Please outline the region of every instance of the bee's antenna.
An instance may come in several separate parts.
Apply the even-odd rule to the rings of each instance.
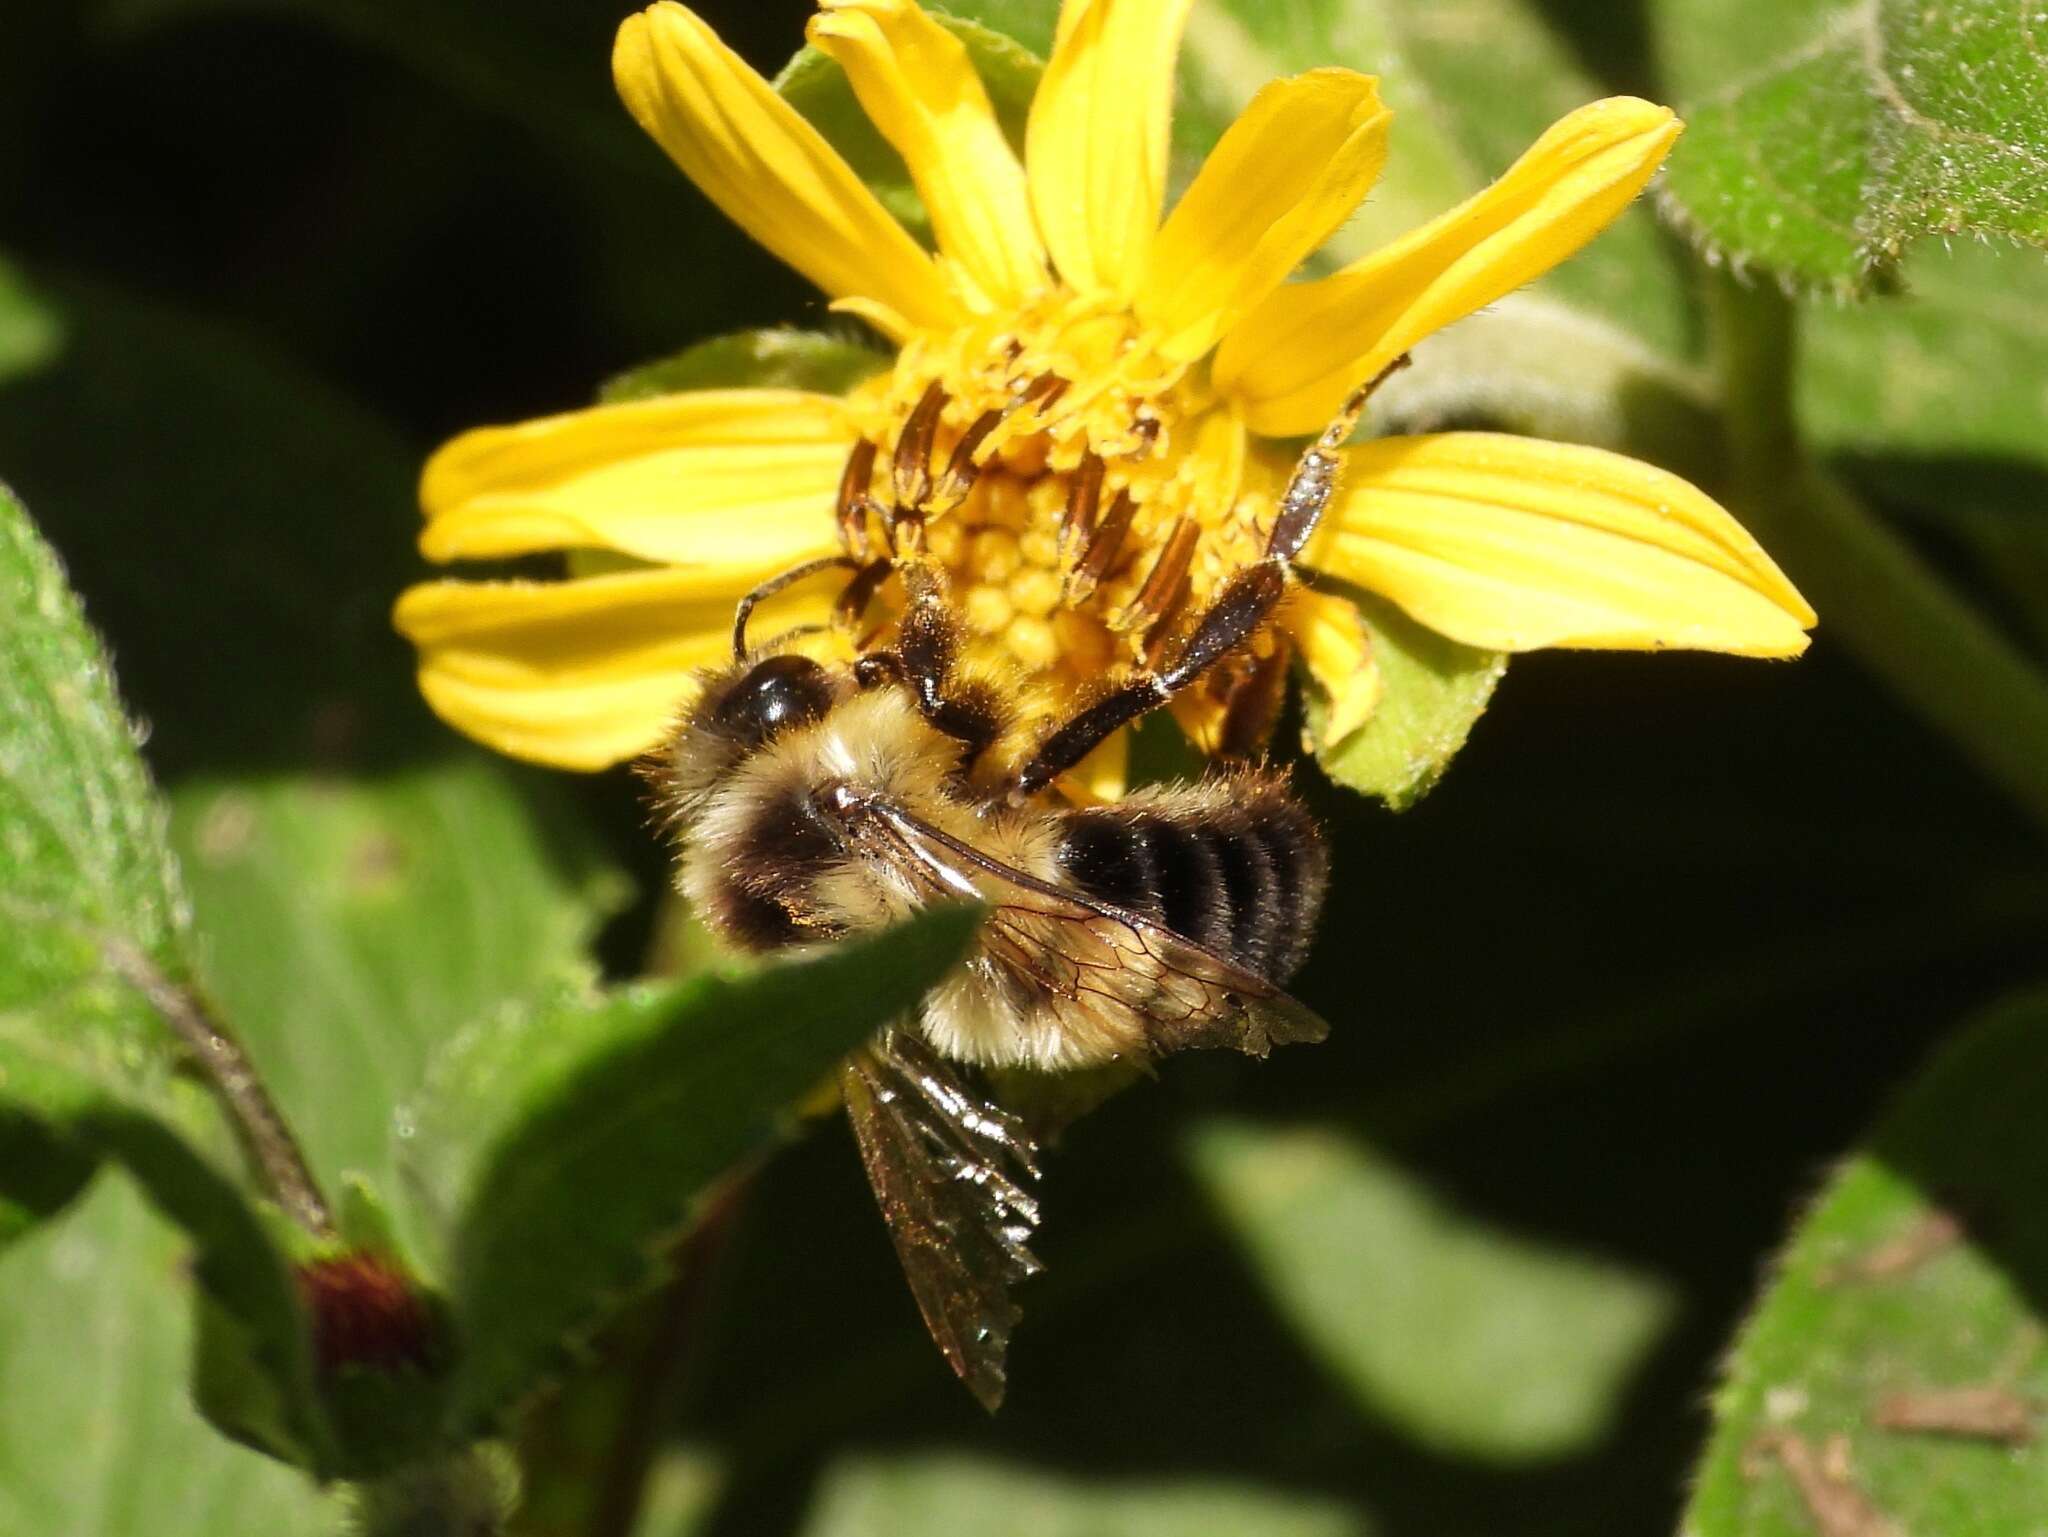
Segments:
[[[741,599],[736,609],[733,634],[733,653],[735,662],[742,660],[747,652],[746,632],[751,613],[759,603],[794,584],[827,569],[855,567],[857,563],[848,555],[841,554],[817,558],[789,569],[761,583]]]

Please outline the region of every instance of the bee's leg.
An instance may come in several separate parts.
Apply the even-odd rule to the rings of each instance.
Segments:
[[[943,385],[933,380],[908,415],[891,452],[890,478],[893,501],[885,525],[891,548],[899,559],[914,559],[923,556],[926,513],[934,487],[930,461],[937,430],[947,398]]]
[[[1225,708],[1213,755],[1226,761],[1255,760],[1269,741],[1285,698],[1285,688],[1292,649],[1284,635],[1274,634],[1272,650],[1265,657],[1251,656],[1238,659],[1241,668],[1219,694]]]
[[[759,603],[792,585],[827,569],[850,566],[855,563],[848,555],[818,557],[782,572],[758,585],[742,598],[736,608],[733,633],[733,652],[735,661],[742,659],[747,652],[746,634],[751,615]]]
[[[1199,620],[1171,664],[1157,671],[1142,673],[1086,707],[1051,734],[1012,780],[1012,794],[1021,798],[1036,792],[1073,767],[1112,733],[1166,703],[1174,694],[1200,677],[1210,666],[1242,644],[1271,613],[1287,590],[1289,575],[1285,559],[1269,557],[1234,575]]]
[[[938,381],[928,386],[906,420],[891,454],[891,488],[895,503],[884,522],[893,555],[859,571],[841,597],[840,614],[852,623],[891,571],[901,575],[908,599],[893,649],[866,653],[855,664],[855,678],[864,689],[895,681],[909,687],[921,713],[936,729],[962,743],[963,765],[971,763],[1002,735],[1006,718],[998,696],[984,685],[957,680],[955,669],[961,647],[959,622],[951,605],[943,570],[927,553],[926,521],[958,509],[971,493],[983,470],[975,457],[993,432],[1020,409],[1046,410],[1066,387],[1056,375],[1042,373],[1001,406],[984,410],[967,427],[949,453],[944,470],[934,477],[931,457],[947,395]]]
[[[955,674],[961,631],[940,573],[923,561],[901,566],[909,598],[893,649],[867,653],[856,661],[853,675],[863,689],[894,682],[908,686],[921,714],[940,732],[962,743],[962,766],[974,760],[1002,735],[1005,718],[999,699],[993,690],[975,682],[962,683]]]
[[[895,567],[894,558],[885,555],[858,565],[835,603],[832,618],[833,626],[843,632],[858,636],[865,612]]]
[[[1351,395],[1340,413],[1302,455],[1283,494],[1264,554],[1257,562],[1235,573],[1195,623],[1170,665],[1141,674],[1086,707],[1051,734],[1012,779],[1013,796],[1033,794],[1076,765],[1112,733],[1162,705],[1246,641],[1268,619],[1290,587],[1293,560],[1309,542],[1333,494],[1339,461],[1336,451],[1354,428],[1371,394],[1386,377],[1407,362],[1405,355]]]

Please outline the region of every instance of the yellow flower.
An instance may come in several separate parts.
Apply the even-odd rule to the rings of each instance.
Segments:
[[[871,533],[866,512],[834,517],[856,491],[883,505],[927,466],[940,483],[929,541],[982,652],[1055,701],[1154,648],[1257,552],[1296,454],[1283,440],[1320,430],[1352,390],[1440,329],[1560,263],[1620,213],[1654,172],[1682,128],[1669,110],[1631,97],[1594,102],[1559,121],[1491,187],[1387,247],[1317,281],[1286,281],[1365,197],[1385,158],[1389,118],[1372,78],[1334,67],[1274,81],[1258,92],[1163,219],[1174,56],[1190,0],[1065,0],[1019,161],[958,38],[908,0],[823,0],[808,37],[843,66],[863,109],[906,162],[931,221],[936,254],[914,241],[816,130],[682,5],[662,2],[623,23],[613,59],[618,88],[632,114],[700,188],[755,239],[897,345],[894,366],[839,397],[781,389],[705,390],[604,406],[457,437],[424,473],[422,550],[434,561],[600,550],[637,565],[555,582],[432,582],[404,594],[396,623],[418,647],[423,694],[450,723],[504,752],[568,768],[598,769],[654,746],[691,690],[693,671],[726,656],[735,600],[769,575]],[[1815,616],[1757,543],[1715,502],[1672,474],[1602,451],[1474,431],[1370,440],[1345,449],[1336,498],[1304,564],[1389,599],[1427,627],[1475,647],[1697,647],[1758,656],[1797,655]],[[1291,596],[1261,654],[1271,677],[1292,647],[1330,697],[1332,738],[1363,724],[1380,688],[1362,618],[1342,597],[1305,589]],[[1260,668],[1254,657],[1175,709],[1205,745],[1218,729],[1224,691]],[[813,582],[784,599],[779,624],[822,619],[834,594]],[[1112,752],[1095,763],[1095,787],[1114,793],[1121,771]]]

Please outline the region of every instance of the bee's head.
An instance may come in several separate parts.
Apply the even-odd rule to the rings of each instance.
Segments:
[[[737,745],[751,750],[785,731],[821,719],[834,703],[836,691],[831,676],[823,665],[798,653],[771,655],[738,669],[703,718],[703,726]]]
[[[713,786],[757,752],[798,729],[822,719],[853,686],[843,669],[834,669],[793,651],[756,652],[702,677],[699,692],[669,738],[642,763],[642,771],[652,785],[661,819],[678,828],[689,822]]]

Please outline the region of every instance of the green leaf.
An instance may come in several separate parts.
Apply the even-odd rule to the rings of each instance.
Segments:
[[[1421,626],[1383,599],[1330,582],[1320,585],[1356,603],[1371,641],[1374,660],[1382,675],[1383,695],[1366,725],[1336,743],[1323,738],[1328,703],[1316,686],[1306,689],[1306,743],[1332,781],[1384,800],[1397,811],[1411,806],[1434,785],[1464,743],[1506,669],[1506,656],[1461,645]]]
[[[450,1289],[463,1352],[454,1389],[455,1428],[483,1428],[560,1366],[565,1349],[658,1275],[657,1245],[680,1226],[711,1183],[779,1135],[791,1104],[878,1026],[905,1011],[958,959],[979,913],[946,908],[870,940],[838,946],[816,959],[769,966],[737,980],[705,976],[680,985],[636,988],[593,1003],[576,1001],[473,1032],[437,1072],[435,1101],[424,1118],[422,1178],[451,1229]]]
[[[12,496],[0,496],[0,859],[0,890],[13,940],[0,967],[0,1119],[10,1151],[32,1159],[0,1167],[0,1183],[12,1198],[6,1225],[17,1232],[60,1205],[101,1161],[118,1163],[198,1249],[193,1270],[201,1287],[243,1336],[278,1405],[282,1453],[319,1467],[332,1464],[324,1418],[315,1401],[307,1333],[285,1260],[248,1195],[182,1127],[219,1133],[205,1103],[175,1104],[169,1078],[183,1055],[158,1001],[181,992],[186,974],[187,913],[157,800],[116,695],[110,670],[50,552]]]
[[[2039,1195],[2048,1182],[2048,1142],[2040,1113],[2041,1086],[2048,1081],[2048,994],[2035,993],[1991,1011],[1942,1054],[1835,1176],[1796,1230],[1754,1315],[1744,1325],[1713,1401],[1715,1429],[1699,1468],[1684,1530],[1695,1537],[1807,1537],[1819,1527],[1789,1470],[1803,1451],[1818,1463],[1833,1462],[1868,1509],[1905,1531],[1966,1537],[2027,1531],[2048,1505],[2048,1461],[2012,1446],[2048,1401],[2048,1356],[2041,1348],[2048,1307],[2048,1217]],[[1954,1390],[1973,1390],[1979,1414],[2009,1416],[2010,1442],[1994,1434],[1886,1428],[1904,1414],[1953,1412]],[[1846,1458],[1828,1444],[1841,1436]]]
[[[1970,242],[1947,248],[1930,242],[1912,251],[1901,265],[1901,290],[1853,307],[1816,302],[1802,316],[1803,356],[1798,378],[1799,415],[1811,441],[1844,475],[1893,514],[1910,516],[1975,552],[1984,581],[1998,588],[2040,643],[2048,644],[2048,441],[2040,427],[2048,405],[2048,261],[2029,251]]]
[[[125,1180],[105,1179],[65,1214],[0,1256],[0,1537],[47,1537],[54,1533],[92,1533],[104,1537],[216,1537],[223,1533],[318,1533],[333,1525],[335,1505],[297,1470],[225,1440],[194,1410],[186,1383],[193,1346],[189,1310],[168,1304],[188,1247]]]
[[[975,1537],[1178,1537],[1192,1533],[1228,1534],[1232,1537],[1363,1537],[1371,1526],[1360,1514],[1335,1501],[1211,1477],[1178,1476],[1160,1479],[1083,1480],[960,1453],[895,1457],[847,1457],[827,1467],[802,1528],[803,1537],[937,1537],[962,1531],[962,1512],[972,1512]]]
[[[420,1090],[431,1051],[463,1027],[588,975],[586,947],[602,917],[622,903],[624,886],[547,793],[556,787],[483,756],[465,753],[442,762],[357,781],[296,774],[196,780],[174,794],[173,837],[183,856],[211,987],[317,1167],[332,1177],[353,1172],[389,1205],[402,1250],[417,1261],[428,1241],[400,1185],[397,1113]]]
[[[1654,7],[1664,65],[1690,127],[1673,157],[1665,194],[1687,232],[1718,258],[1764,267],[1799,284],[1855,293],[1920,235],[1968,232],[2048,244],[2048,107],[2040,90],[2041,55],[2027,8],[2001,0],[1873,0],[1853,5],[1819,0],[1659,0]]]
[[[1493,1462],[1524,1463],[1567,1456],[1594,1447],[1608,1431],[1631,1383],[1671,1321],[1675,1299],[1661,1282],[1617,1264],[1535,1243],[1460,1213],[1346,1136],[1322,1129],[1271,1130],[1224,1120],[1199,1125],[1187,1145],[1192,1166],[1281,1313],[1362,1406],[1437,1451]]]
[[[817,49],[806,44],[774,79],[775,88],[838,149],[854,171],[875,190],[879,198],[912,232],[930,242],[929,221],[903,160],[867,119],[841,66]],[[996,114],[1013,146],[1022,148],[1025,114],[1043,68],[1042,58],[1005,32],[963,17],[935,11],[938,20],[963,43],[982,80]]]
[[[0,487],[0,909],[10,940],[0,956],[0,1019],[31,1019],[39,1031],[121,1068],[165,1067],[175,1058],[175,1040],[127,978],[142,968],[173,979],[183,976],[184,898],[165,835],[163,813],[136,749],[136,736],[116,696],[110,667],[67,584],[55,555],[37,534],[20,502]]]
[[[1853,307],[1815,303],[1802,314],[1804,356],[1798,384],[1800,421],[1821,453],[1887,462],[1926,461],[1938,472],[1932,484],[1952,495],[1956,461],[1974,459],[2048,469],[2048,436],[2040,430],[2048,408],[2048,262],[2031,252],[1968,242],[1918,247],[1901,266],[1901,290]]]
[[[742,387],[799,389],[837,395],[891,364],[888,355],[858,341],[785,327],[744,331],[706,340],[668,358],[649,363],[612,378],[600,388],[600,400],[614,403],[691,390]]]
[[[239,1182],[176,1128],[182,1117],[171,1103],[168,1084],[142,1082],[127,1064],[110,1064],[92,1043],[59,1039],[45,1020],[32,1014],[0,1014],[0,1116],[35,1118],[49,1134],[91,1161],[117,1164],[193,1245],[192,1273],[224,1330],[231,1330],[268,1409],[267,1423],[275,1432],[263,1449],[313,1469],[334,1472],[338,1466],[325,1416],[315,1391],[309,1334],[285,1255],[271,1236],[272,1217],[259,1210]]]

